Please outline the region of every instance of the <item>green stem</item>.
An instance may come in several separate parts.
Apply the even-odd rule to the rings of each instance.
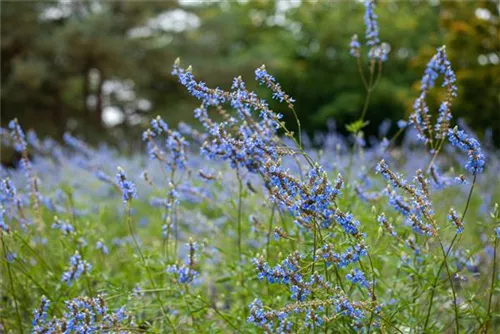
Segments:
[[[267,238],[266,253],[267,262],[269,262],[270,251],[271,237],[272,233],[272,229],[274,217],[275,212],[276,204],[273,204],[271,214],[269,221],[268,232]]]
[[[23,325],[22,322],[18,303],[17,299],[17,295],[14,286],[13,281],[13,277],[11,267],[7,257],[7,253],[8,253],[3,234],[3,232],[0,232],[0,237],[4,254],[4,255],[6,262],[7,270],[9,278],[10,287],[11,289],[15,307],[17,319],[20,333],[24,333]]]
[[[447,272],[448,280],[449,280],[452,291],[453,302],[454,306],[455,318],[455,325],[457,333],[457,334],[460,333],[459,319],[459,315],[457,301],[455,288],[453,283],[452,276],[450,272],[447,260],[446,261],[447,255],[443,245],[439,237],[438,238],[439,242],[442,252],[444,259],[445,267]]]
[[[367,95],[366,96],[365,101],[360,119],[362,121],[363,121],[367,111],[371,96],[374,87],[373,85],[374,65],[375,64],[373,61],[370,67],[370,76],[369,83],[366,90],[367,91]]]
[[[198,296],[190,295],[191,296],[198,299],[199,300],[207,306],[209,307],[218,315],[231,327],[237,332],[240,332],[240,330],[224,315],[215,307],[210,304],[209,302],[205,301],[202,297]]]
[[[298,129],[297,132],[298,130],[299,145],[301,149],[302,147],[302,137],[301,124],[297,114],[292,105],[290,108],[291,109],[296,120],[297,125]]]
[[[448,249],[444,255],[444,258],[439,268],[432,286],[430,300],[425,321],[424,328],[424,332],[426,332],[430,317],[430,314],[432,309],[435,292],[440,275],[442,270],[445,265],[447,258],[453,247],[455,243],[460,237],[462,235],[456,234],[455,235]],[[461,220],[463,222],[464,219],[469,207],[476,180],[476,175],[474,175],[473,181],[470,189],[464,210]]]
[[[491,311],[492,300],[496,277],[496,264],[497,252],[498,240],[499,238],[495,235],[494,249],[493,258],[493,266],[492,275],[488,305],[487,312],[487,319],[485,325],[485,331],[483,332],[487,333],[488,331],[489,324],[492,318],[490,313]]]
[[[313,229],[313,249],[312,258],[311,275],[314,274],[316,260],[315,260],[317,245],[317,228],[316,223],[314,220]]]
[[[153,277],[149,267],[146,261],[140,246],[135,236],[131,220],[131,202],[127,200],[127,223],[129,228],[129,232],[132,238],[138,252],[145,268],[148,274],[150,282],[153,288],[156,289],[156,285]],[[156,298],[159,303],[161,307],[162,314],[164,315],[168,322],[174,333],[176,333],[176,329],[168,315],[166,313],[164,305],[158,293],[156,293]]]
[[[240,176],[239,171],[238,169],[237,171],[238,186],[239,195],[238,206],[237,227],[237,231],[238,235],[237,242],[239,258],[240,263],[242,259],[242,228],[241,224],[242,216],[243,194],[243,183]]]

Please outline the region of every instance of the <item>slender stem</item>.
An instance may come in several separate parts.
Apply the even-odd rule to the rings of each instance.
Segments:
[[[488,331],[489,324],[492,318],[490,313],[491,311],[492,300],[496,277],[496,264],[498,240],[498,238],[495,233],[494,251],[493,256],[493,266],[492,275],[488,305],[487,312],[487,319],[485,324],[485,328],[484,332],[487,333]]]
[[[372,90],[373,89],[377,86],[380,81],[381,76],[382,72],[382,61],[379,60],[378,63],[378,69],[377,76],[372,86]]]
[[[313,249],[312,258],[311,275],[314,274],[316,260],[315,259],[316,255],[317,243],[317,228],[316,223],[314,220],[313,229]]]
[[[374,63],[373,61],[370,67],[370,77],[368,87],[366,91],[367,91],[367,95],[366,96],[365,101],[360,119],[362,121],[363,121],[367,111],[371,96],[374,87],[373,84],[374,67]]]
[[[268,232],[267,238],[266,253],[267,262],[269,262],[270,250],[271,239],[273,222],[275,213],[276,204],[273,204],[271,214],[269,221]]]
[[[127,222],[129,229],[129,231],[134,243],[149,277],[150,282],[153,288],[156,289],[156,285],[153,278],[152,274],[139,244],[135,236],[134,231],[132,226],[131,215],[131,201],[127,201]],[[174,333],[176,333],[176,329],[168,315],[166,313],[164,305],[158,293],[155,293],[156,297],[161,307],[162,314],[164,315],[172,329]]]
[[[439,237],[438,235],[439,244],[444,258],[445,267],[447,272],[448,279],[450,283],[450,286],[452,290],[453,302],[454,306],[455,318],[455,324],[457,333],[460,333],[459,319],[459,315],[457,301],[455,288],[453,283],[452,276],[450,272],[447,260],[446,261],[447,255],[443,245]]]
[[[302,137],[301,124],[297,114],[293,106],[290,106],[290,108],[292,111],[296,120],[297,125],[298,129],[298,139],[300,148],[302,148]]]
[[[368,107],[372,92],[372,90],[370,87],[367,91],[367,95],[365,101],[362,111],[362,113],[360,119],[362,121],[363,121],[367,111]]]
[[[444,255],[444,259],[439,268],[432,286],[430,300],[425,321],[424,328],[424,332],[426,332],[430,317],[430,314],[432,309],[435,292],[438,280],[439,280],[440,274],[442,270],[445,265],[447,258],[453,247],[458,238],[459,240],[462,235],[456,234],[455,235],[448,249]],[[475,184],[476,180],[476,175],[474,175],[473,181],[470,189],[464,210],[461,219],[462,223],[468,210]]]
[[[20,272],[26,276],[30,281],[38,287],[41,291],[49,300],[53,301],[55,300],[47,290],[41,285],[39,281],[32,277],[23,266],[20,260],[16,258],[16,261],[20,264],[19,268]],[[62,313],[57,303],[54,303],[54,307],[56,312],[60,314],[62,314]]]
[[[3,234],[3,232],[0,232],[0,241],[1,241],[5,259],[6,261],[7,270],[9,278],[10,287],[11,289],[15,307],[17,319],[20,333],[24,333],[23,325],[22,322],[18,303],[17,299],[17,295],[14,287],[12,271],[11,268],[10,263],[7,257],[8,257],[8,253]]]
[[[38,258],[43,265],[52,273],[53,273],[53,270],[39,253],[30,246],[17,232],[18,231],[16,231],[12,233],[13,236],[18,238],[30,251],[34,256]]]
[[[241,177],[239,173],[239,169],[237,169],[237,174],[239,189],[238,212],[237,224],[238,236],[238,241],[237,239],[238,247],[239,263],[241,266],[242,260],[242,221],[243,199],[243,183]],[[241,289],[244,285],[244,274],[243,270],[239,270],[239,274],[238,274],[240,281],[240,285]],[[245,295],[242,288],[241,297],[242,305],[245,305]],[[239,265],[238,268],[242,268]],[[246,313],[246,307],[245,310]]]
[[[212,306],[209,302],[205,301],[202,297],[190,294],[190,296],[191,296],[198,299],[199,300],[207,306],[214,310],[214,312],[222,318],[226,323],[232,327],[235,331],[240,332],[240,331],[237,326],[236,326],[224,315],[214,306]]]
[[[363,71],[360,59],[360,57],[357,57],[357,65],[358,71],[362,80],[363,84],[365,88],[365,90],[368,90],[368,85]]]
[[[238,236],[237,243],[238,248],[239,260],[241,263],[242,257],[242,228],[241,224],[242,216],[243,194],[243,183],[239,173],[239,170],[237,170],[237,176],[239,188],[238,187],[239,195],[238,206],[237,227]]]

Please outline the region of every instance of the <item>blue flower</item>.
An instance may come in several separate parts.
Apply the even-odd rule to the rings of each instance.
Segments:
[[[66,222],[59,219],[57,218],[59,217],[54,217],[54,222],[52,225],[52,229],[57,229],[62,230],[65,235],[68,235],[74,232],[74,229],[72,225]]]
[[[44,296],[42,296],[42,297],[39,308],[35,309],[33,312],[33,321],[32,319],[33,332],[37,333],[42,331],[43,327],[46,322],[47,318],[47,312],[50,305],[50,301]]]
[[[273,96],[272,94],[273,99],[283,102],[283,101],[287,102],[289,106],[292,106],[295,100],[287,95],[282,89],[279,83],[277,83],[275,78],[267,72],[264,64],[261,67],[255,70],[255,78],[261,85],[265,85],[273,91]]]
[[[14,119],[9,122],[8,126],[11,131],[10,134],[14,144],[14,148],[17,152],[21,152],[26,151],[27,147],[27,143],[25,137],[25,135],[20,125],[19,124],[17,119]]]
[[[397,234],[395,230],[394,231],[394,226],[388,222],[384,212],[377,217],[377,222],[379,222],[380,226],[384,227],[392,236],[397,236]]]
[[[451,64],[447,58],[445,45],[437,49],[437,52],[428,63],[421,81],[420,95],[415,101],[413,107],[414,111],[410,116],[410,123],[414,125],[418,133],[418,138],[427,143],[431,141],[433,135],[438,141],[445,138],[451,118],[451,107],[452,101],[457,95],[456,77],[451,67]],[[446,100],[442,102],[439,109],[436,124],[432,128],[428,107],[425,101],[428,91],[435,86],[435,82],[441,73],[444,76],[443,85],[447,90]]]
[[[364,21],[366,29],[365,34],[366,42],[368,46],[374,46],[380,44],[379,35],[379,29],[377,21],[377,16],[374,11],[375,7],[375,0],[365,0],[364,4],[365,8]]]
[[[169,129],[167,123],[159,116],[158,115],[155,119],[151,120],[151,126],[154,132],[158,135],[162,134],[164,132],[168,132]]]
[[[397,124],[398,128],[400,128],[401,129],[406,127],[408,123],[406,122],[408,121],[402,120],[398,120]]]
[[[360,56],[360,48],[361,46],[358,40],[358,38],[357,34],[354,34],[351,39],[350,46],[350,52],[349,50],[350,55],[356,58],[359,58]]]
[[[201,274],[195,269],[196,265],[196,252],[198,249],[198,244],[191,239],[186,245],[188,249],[188,256],[185,264],[179,265],[176,264],[167,266],[166,271],[167,273],[176,275],[178,283],[183,284],[188,284],[193,282]]]
[[[94,153],[94,151],[84,142],[74,137],[70,134],[66,132],[63,136],[63,139],[67,145],[68,145],[80,153],[87,157],[91,157]]]
[[[461,219],[459,217],[456,211],[452,208],[451,208],[449,212],[448,219],[456,228],[456,233],[459,234],[463,232],[465,222]]]
[[[81,255],[77,251],[70,259],[70,266],[67,271],[63,273],[61,280],[63,282],[70,286],[72,285],[73,281],[77,280],[82,274],[90,272],[92,268],[92,265],[82,259]]]
[[[107,246],[105,245],[103,241],[98,241],[96,244],[96,249],[101,250],[102,253],[106,255],[109,254],[109,250]]]
[[[5,211],[4,209],[0,207],[0,230],[3,230],[4,232],[8,232],[10,231],[9,227],[6,223],[5,220]]]
[[[65,302],[65,311],[61,317],[55,317],[48,321],[47,318],[47,310],[50,303],[44,296],[42,300],[40,307],[33,312],[33,333],[46,333],[51,334],[62,333],[64,328],[64,333],[79,333],[84,334],[106,332],[123,332],[124,327],[132,330],[135,326],[132,318],[123,306],[114,312],[109,310],[102,295],[94,298],[88,297],[78,297]]]
[[[353,269],[350,273],[345,276],[348,280],[355,284],[359,284],[362,287],[369,288],[371,284],[367,281],[363,272],[357,269]]]
[[[463,130],[460,130],[456,127],[453,129],[448,130],[448,138],[451,144],[456,147],[466,152],[469,157],[468,161],[465,166],[468,171],[475,175],[482,172],[484,168],[485,162],[485,158],[482,152],[479,142],[475,139],[467,135]]]
[[[127,202],[138,197],[136,189],[135,184],[128,180],[126,175],[124,171],[121,167],[118,167],[118,171],[116,175],[115,181],[118,186],[122,192],[122,197],[124,202]]]

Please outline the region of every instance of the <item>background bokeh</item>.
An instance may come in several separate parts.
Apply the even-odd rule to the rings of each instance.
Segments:
[[[196,76],[211,86],[230,87],[232,78],[241,74],[249,86],[262,92],[253,81],[253,70],[264,63],[286,91],[297,100],[296,109],[306,132],[326,130],[328,119],[335,119],[338,131],[343,132],[346,124],[358,118],[364,99],[364,92],[354,59],[348,55],[350,37],[356,32],[364,40],[363,4],[357,1],[116,1],[1,1],[1,121],[3,128],[11,118],[17,117],[25,129],[34,128],[39,134],[59,138],[67,130],[92,143],[105,141],[126,149],[140,147],[139,133],[150,118],[159,114],[173,125],[179,121],[194,122],[192,111],[198,102],[188,96],[170,73],[174,60],[179,56],[184,65],[191,64]],[[389,61],[384,64],[383,75],[371,102],[367,117],[371,122],[366,129],[367,135],[376,133],[378,125],[385,119],[397,120],[407,116],[417,93],[419,80],[426,64],[438,46],[445,44],[458,79],[459,95],[452,111],[474,129],[480,138],[490,129],[496,144],[500,143],[499,7],[497,1],[378,1],[378,8],[381,40],[390,44]],[[289,112],[282,110],[291,121]],[[271,105],[281,111],[279,105]]]

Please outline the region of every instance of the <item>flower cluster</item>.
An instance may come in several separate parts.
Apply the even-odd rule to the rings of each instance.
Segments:
[[[196,269],[196,252],[198,249],[198,244],[190,238],[189,242],[186,245],[188,249],[189,253],[185,264],[180,265],[174,264],[175,265],[170,265],[166,268],[167,273],[176,275],[178,283],[183,284],[187,284],[191,283],[200,275]]]
[[[350,55],[356,58],[359,58],[360,56],[360,47],[361,47],[357,34],[354,34],[351,39],[350,46],[350,52],[349,50]]]
[[[316,166],[309,171],[307,175],[307,180],[301,181],[289,174],[289,172],[273,161],[269,160],[263,165],[262,173],[266,179],[271,198],[289,211],[299,225],[310,229],[315,221],[321,221],[321,227],[325,228],[329,226],[334,220],[342,227],[347,234],[358,235],[359,233],[358,228],[360,224],[350,213],[344,213],[340,209],[331,207],[337,197],[341,196],[341,190],[344,184],[342,177],[338,175],[333,186],[321,166]]]
[[[264,64],[261,67],[255,70],[255,78],[261,85],[265,85],[273,91],[272,97],[277,100],[281,102],[285,101],[289,107],[293,107],[295,100],[283,91],[280,84],[276,82],[275,78],[267,72]]]
[[[354,284],[358,284],[362,287],[368,288],[370,287],[370,283],[366,280],[365,275],[363,272],[357,269],[353,269],[350,273],[346,275],[346,278]]]
[[[106,305],[104,298],[101,296],[92,298],[90,297],[78,297],[66,302],[66,309],[62,317],[49,320],[47,318],[47,311],[51,302],[45,297],[43,297],[39,308],[35,309],[33,313],[33,333],[39,334],[44,333],[50,334],[63,333],[102,333],[127,332],[131,330],[135,327],[132,316],[122,307],[115,311],[110,311]]]
[[[10,135],[13,141],[14,147],[16,151],[21,152],[25,152],[27,148],[27,144],[24,132],[23,131],[17,120],[18,119],[14,119],[9,122],[8,126],[10,130]]]
[[[64,140],[66,144],[78,152],[82,154],[88,158],[92,156],[94,154],[94,150],[88,146],[85,142],[71,135],[70,133],[66,132],[63,136],[63,140]]]
[[[188,144],[186,140],[179,131],[171,130],[163,119],[159,116],[151,121],[151,128],[143,132],[143,140],[147,142],[148,153],[151,159],[156,159],[162,162],[172,170],[177,169],[185,169],[186,159],[187,161],[186,152]],[[165,136],[167,138],[162,142],[161,136]],[[166,157],[165,149],[170,153]]]
[[[274,267],[271,267],[260,258],[253,259],[253,263],[258,271],[258,279],[265,279],[270,283],[290,285],[291,298],[299,301],[303,301],[310,295],[312,282],[306,282],[303,277],[299,272],[302,255],[298,252],[294,252],[279,264]]]
[[[379,29],[377,21],[377,16],[374,11],[375,7],[375,0],[367,0],[364,2],[365,8],[364,21],[366,29],[365,33],[366,41],[368,46],[374,46],[380,44],[379,33]]]
[[[18,194],[17,190],[14,184],[11,179],[7,177],[0,181],[0,203],[4,210],[3,212],[9,221],[15,218],[20,223],[23,228],[27,224],[31,224],[32,222],[30,218],[25,215],[23,207],[27,205],[28,201],[26,197],[21,194]]]
[[[11,179],[7,177],[7,178],[2,179],[0,183],[0,200],[1,200],[3,204],[7,203],[16,199],[16,195],[17,193],[16,188]]]
[[[231,91],[227,92],[218,88],[210,89],[202,82],[196,81],[190,69],[182,69],[176,61],[173,72],[191,94],[202,101],[202,105],[194,111],[195,118],[199,120],[206,130],[208,136],[201,146],[201,154],[212,160],[229,161],[233,168],[246,167],[250,172],[257,173],[262,164],[269,158],[275,160],[279,157],[276,148],[276,130],[280,123],[281,115],[271,111],[265,101],[258,98],[255,93],[248,91],[245,84],[240,77],[234,79]],[[285,101],[289,104],[293,103],[293,99],[283,92],[276,80],[266,72],[264,67],[256,70],[256,79],[272,88],[274,98]],[[208,109],[214,106],[222,118],[223,122],[216,122],[209,116]],[[230,115],[222,106],[227,103],[236,111],[237,118]],[[255,119],[254,113],[258,113],[259,119]]]
[[[351,264],[359,261],[360,257],[367,255],[367,247],[362,241],[360,244],[353,247],[349,247],[342,253],[336,252],[332,244],[324,244],[318,251],[318,255],[326,261],[327,266],[335,265],[339,268],[345,267]]]
[[[54,217],[54,223],[52,224],[52,228],[61,230],[65,235],[68,235],[74,232],[74,227],[70,224],[66,222],[61,220],[57,217]]]
[[[428,63],[421,81],[420,94],[415,101],[413,107],[413,112],[410,116],[410,123],[414,126],[418,133],[418,138],[427,144],[434,148],[434,140],[444,140],[450,125],[451,115],[451,108],[453,99],[457,96],[456,77],[446,54],[445,46],[438,48],[437,52]],[[434,126],[431,125],[431,118],[428,107],[425,100],[429,90],[435,86],[435,81],[441,73],[444,77],[442,86],[447,88],[447,95],[445,99],[441,104],[438,111],[438,117]]]
[[[453,146],[457,147],[464,151],[468,154],[469,158],[465,166],[468,171],[475,175],[482,172],[484,167],[485,162],[485,158],[482,152],[479,142],[475,139],[467,135],[463,130],[460,130],[456,127],[453,129],[448,130],[448,136],[449,140]]]
[[[5,211],[4,209],[0,207],[0,234],[1,232],[1,231],[8,232],[6,233],[10,232],[10,228],[9,227],[5,221]]]
[[[379,33],[379,28],[375,11],[375,0],[365,0],[364,2],[365,10],[364,17],[366,46],[370,47],[368,54],[368,58],[372,61],[385,62],[389,58],[387,58],[390,48],[388,44],[380,42]],[[352,36],[350,44],[350,55],[356,58],[360,57],[360,44],[356,34]]]
[[[434,216],[434,210],[430,199],[429,182],[423,174],[422,170],[417,170],[413,184],[409,183],[400,175],[392,171],[383,159],[376,165],[376,172],[384,177],[389,183],[386,193],[389,199],[389,203],[399,212],[405,216],[406,224],[412,227],[413,230],[418,233],[431,236],[437,234],[436,223]],[[406,202],[395,190],[391,190],[391,187],[395,189],[402,189],[411,199],[410,203]],[[427,224],[421,219],[426,218]]]
[[[101,241],[96,242],[95,248],[98,250],[99,250],[105,255],[109,254],[109,250],[105,243],[104,242],[100,240]]]
[[[128,180],[124,170],[120,167],[118,167],[118,171],[116,175],[115,181],[118,186],[122,192],[122,197],[124,202],[128,202],[132,200],[133,199],[138,197],[136,188],[134,183]]]
[[[79,278],[82,274],[91,272],[92,265],[82,259],[81,255],[77,251],[70,259],[70,266],[68,270],[64,272],[62,276],[61,281],[69,286],[71,286],[73,282]]]
[[[377,222],[379,222],[380,226],[381,226],[388,232],[393,236],[397,236],[397,232],[395,230],[393,225],[389,223],[384,213],[381,213],[377,218]]]
[[[50,300],[49,300],[44,296],[43,295],[39,307],[33,311],[33,321],[32,319],[33,332],[36,333],[42,332],[43,326],[46,323],[47,319],[47,315],[48,309],[50,305]]]
[[[293,323],[289,316],[303,314],[303,327],[313,330],[317,327],[322,325],[327,321],[331,319],[326,316],[325,311],[327,307],[332,306],[334,313],[333,318],[343,317],[349,319],[355,328],[361,327],[360,324],[365,317],[365,313],[364,309],[367,303],[361,302],[354,302],[348,299],[346,295],[338,288],[333,288],[325,284],[320,275],[314,274],[317,279],[318,289],[328,295],[323,299],[317,299],[309,301],[299,301],[289,304],[278,310],[265,308],[260,299],[255,299],[249,306],[251,315],[247,318],[247,322],[252,323],[260,327],[267,333],[294,333]]]
[[[459,217],[456,211],[452,208],[451,208],[449,212],[448,219],[455,227],[456,229],[456,233],[459,234],[463,232],[465,222],[461,219]]]

